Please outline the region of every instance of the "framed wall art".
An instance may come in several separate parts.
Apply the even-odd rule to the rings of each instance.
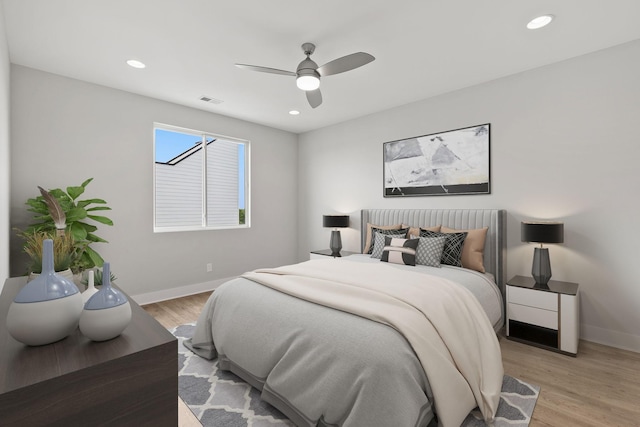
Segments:
[[[480,125],[383,143],[383,161],[384,197],[477,194],[490,194],[490,123]]]

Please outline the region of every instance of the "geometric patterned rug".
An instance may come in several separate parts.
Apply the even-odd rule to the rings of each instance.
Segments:
[[[274,407],[260,399],[260,392],[232,373],[218,369],[217,360],[209,361],[196,355],[183,345],[183,341],[193,335],[194,324],[187,324],[168,330],[178,338],[179,376],[179,396],[205,427],[294,427],[296,426]],[[540,388],[526,383],[505,374],[503,381],[501,396],[494,427],[528,427],[538,396]],[[481,419],[476,419],[480,412],[473,411],[467,417],[461,427],[485,427],[486,423]]]

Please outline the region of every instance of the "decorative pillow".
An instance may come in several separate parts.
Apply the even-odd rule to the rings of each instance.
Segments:
[[[398,230],[402,228],[402,224],[391,225],[385,226],[374,225],[370,223],[367,223],[367,228],[365,241],[365,245],[363,249],[363,254],[371,254],[374,242],[373,238],[374,234],[374,229],[379,230]]]
[[[385,246],[381,257],[381,261],[399,264],[410,265],[414,266],[416,263],[416,250],[419,243],[419,239],[406,239],[384,236],[385,242]]]
[[[464,242],[462,251],[461,262],[463,267],[484,273],[485,269],[483,263],[483,254],[488,227],[478,229],[460,230],[452,229],[443,226],[441,232],[446,234],[451,233],[467,232],[467,236]]]
[[[374,243],[372,247],[371,256],[373,258],[380,259],[385,246],[385,236],[388,236],[400,238],[406,238],[406,236],[408,229],[400,229],[398,230],[378,230],[374,231]]]
[[[440,267],[442,255],[446,240],[446,236],[442,235],[441,236],[425,237],[410,237],[419,241],[416,252],[416,264],[436,267]]]
[[[403,224],[401,228],[409,228],[408,234],[408,238],[419,237],[421,228],[417,227],[412,227],[408,225]],[[427,227],[423,229],[435,232],[440,232],[441,226],[439,225],[437,226]]]
[[[464,242],[468,232],[444,233],[437,233],[427,230],[421,229],[420,236],[423,237],[430,237],[445,236],[446,239],[441,259],[441,264],[450,265],[460,267],[462,267],[461,259]]]

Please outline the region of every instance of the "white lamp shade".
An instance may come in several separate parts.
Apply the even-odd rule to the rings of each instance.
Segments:
[[[297,78],[296,83],[298,88],[305,91],[312,91],[318,89],[320,85],[320,80],[316,76],[308,75],[302,75]]]

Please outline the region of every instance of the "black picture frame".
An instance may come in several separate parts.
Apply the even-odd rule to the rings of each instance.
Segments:
[[[383,143],[383,196],[388,197],[487,194],[491,194],[490,177],[490,123],[489,123]]]

